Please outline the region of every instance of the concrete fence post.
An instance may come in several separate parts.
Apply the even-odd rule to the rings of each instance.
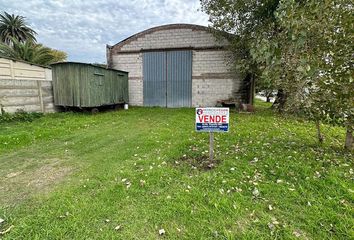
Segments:
[[[42,114],[43,113],[45,113],[43,98],[42,91],[41,81],[37,80],[36,83],[37,81],[38,92],[39,102]]]

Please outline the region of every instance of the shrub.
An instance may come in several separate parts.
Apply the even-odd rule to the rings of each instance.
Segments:
[[[22,110],[18,110],[17,112],[10,114],[12,113],[8,113],[3,110],[2,109],[0,116],[0,123],[9,122],[31,122],[35,119],[39,118],[43,116],[43,113],[34,113],[36,112],[30,113],[26,112]]]

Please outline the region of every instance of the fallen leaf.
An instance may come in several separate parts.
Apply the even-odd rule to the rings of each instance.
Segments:
[[[160,237],[161,236],[165,234],[165,230],[164,229],[160,229],[159,232]]]
[[[14,226],[12,224],[10,227],[3,231],[0,231],[0,235],[3,235],[9,232]]]
[[[274,224],[270,223],[267,224],[269,229],[272,230],[274,230],[275,226]]]
[[[272,223],[275,225],[279,225],[279,223],[275,217],[272,217]]]
[[[258,189],[257,188],[253,188],[255,189],[252,191],[252,193],[254,197],[258,197],[259,195],[260,194]]]
[[[249,162],[252,164],[258,162],[258,158],[256,156],[254,159]]]
[[[300,237],[301,235],[301,234],[298,230],[294,230],[296,231],[293,231],[293,233],[295,236],[296,237]]]
[[[7,174],[6,177],[7,178],[11,178],[21,174],[23,171],[18,171],[20,172],[15,172]]]

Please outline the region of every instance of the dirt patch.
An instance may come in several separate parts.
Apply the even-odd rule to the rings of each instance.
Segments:
[[[40,166],[36,166],[32,168],[27,168],[20,171],[9,172],[9,173],[0,179],[0,204],[7,205],[12,205],[22,201],[26,199],[30,196],[40,193],[46,193],[50,191],[55,185],[61,181],[68,175],[73,171],[72,167],[65,166],[60,159],[51,159],[50,161],[46,160],[45,164]]]
[[[220,162],[221,161],[216,159],[210,160],[208,156],[202,155],[199,156],[183,156],[175,161],[175,165],[187,164],[191,166],[192,169],[195,169],[207,171],[215,168]]]
[[[32,173],[32,176],[27,185],[27,187],[33,187],[38,189],[42,189],[46,187],[51,185],[51,184],[59,181],[62,179],[71,172],[72,169],[68,167],[62,166],[61,166],[57,163],[50,163],[52,164],[45,165],[38,169]]]

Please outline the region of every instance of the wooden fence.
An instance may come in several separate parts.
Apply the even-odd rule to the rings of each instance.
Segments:
[[[27,112],[41,112],[46,113],[55,111],[53,100],[52,79],[52,72],[50,68],[34,65],[19,61],[4,58],[0,58],[0,107],[6,112],[15,112],[19,110],[23,110]]]

